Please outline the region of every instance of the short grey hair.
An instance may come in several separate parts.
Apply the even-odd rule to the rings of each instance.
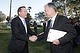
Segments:
[[[51,2],[47,4],[48,6],[49,7],[54,9],[55,11],[56,12],[57,12],[57,8],[54,2]]]

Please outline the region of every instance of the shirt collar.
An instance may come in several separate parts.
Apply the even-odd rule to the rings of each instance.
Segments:
[[[48,19],[48,22],[50,20],[54,20],[56,17],[58,13],[58,11],[53,17]]]
[[[25,19],[19,16],[19,17],[21,20],[21,21],[25,20]]]

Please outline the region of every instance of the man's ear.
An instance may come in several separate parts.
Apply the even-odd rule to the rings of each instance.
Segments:
[[[21,13],[20,11],[19,14]]]

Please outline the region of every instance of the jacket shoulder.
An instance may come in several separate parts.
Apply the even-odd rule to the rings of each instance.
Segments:
[[[66,20],[70,20],[66,17],[68,16],[58,15],[59,19]]]
[[[16,21],[17,20],[18,22],[19,18],[18,16],[14,18],[13,17],[12,21]]]
[[[58,15],[58,17],[65,18],[63,17],[67,18],[67,16],[62,15]]]

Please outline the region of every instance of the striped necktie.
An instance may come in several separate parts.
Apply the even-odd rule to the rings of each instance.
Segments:
[[[47,27],[50,28],[51,19],[50,21],[49,19]]]
[[[48,22],[48,26],[46,27],[51,28],[52,28],[52,23],[50,22],[52,22],[51,18]]]

